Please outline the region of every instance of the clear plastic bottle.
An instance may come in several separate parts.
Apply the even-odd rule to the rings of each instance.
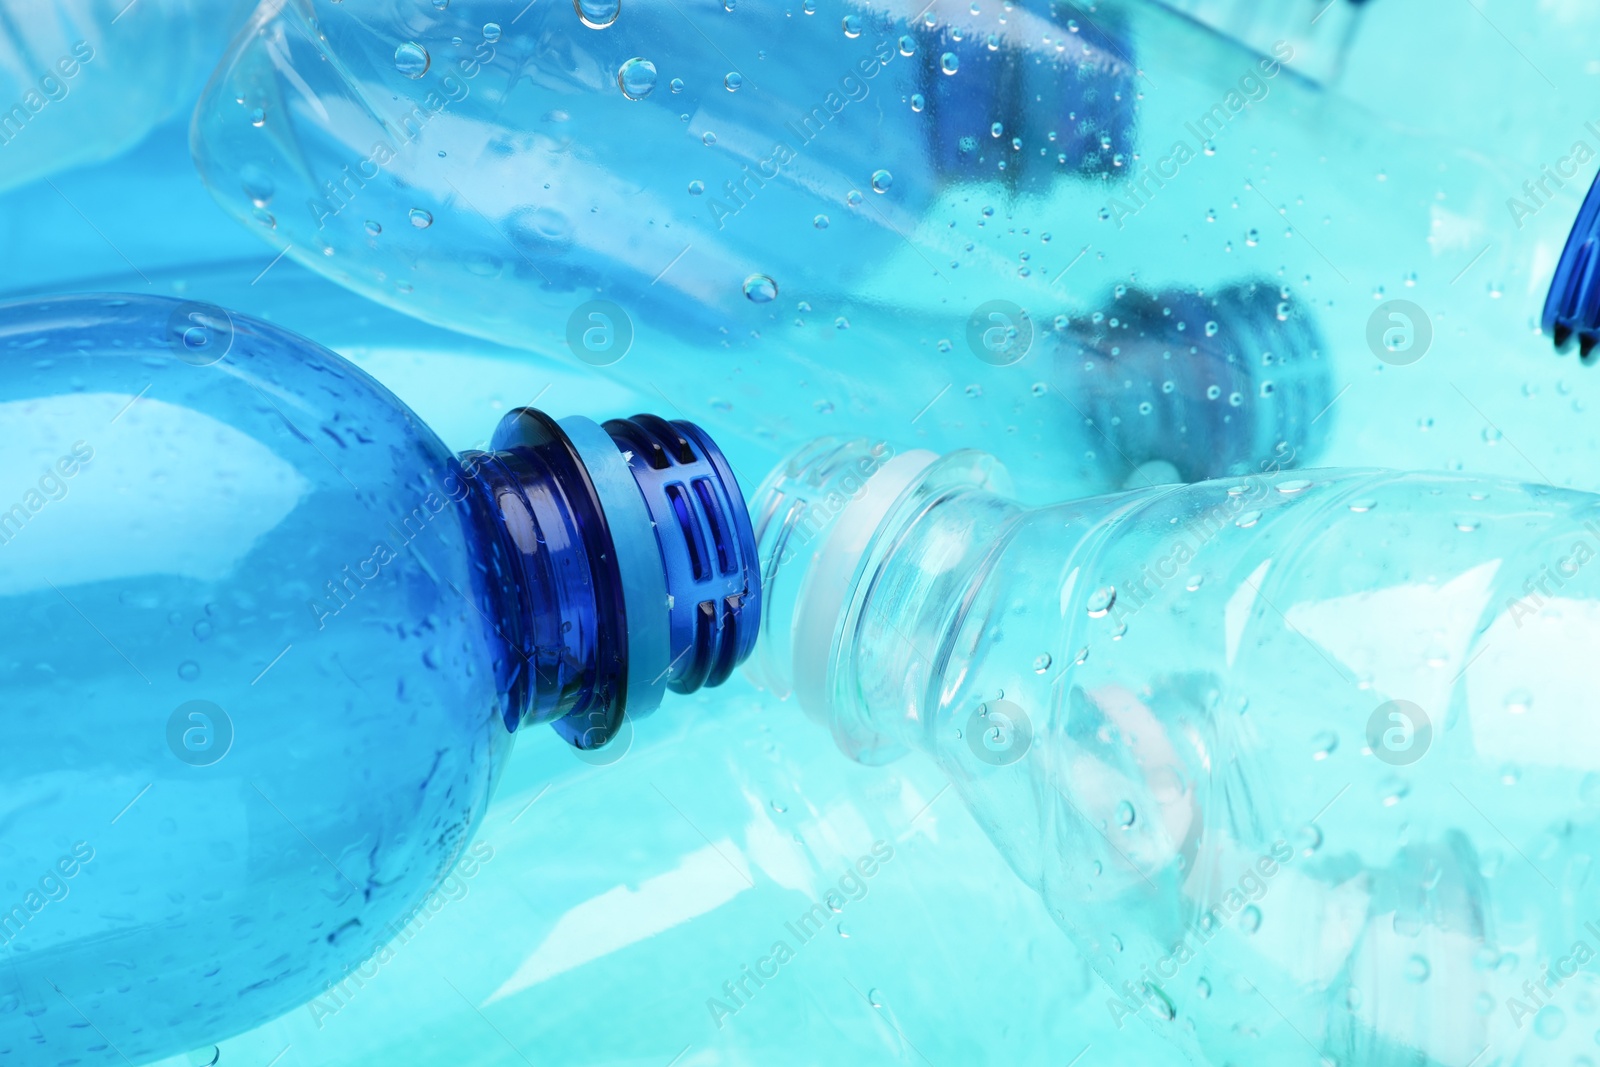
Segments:
[[[1531,7],[1523,0],[1475,0],[1469,9],[1456,0],[1367,0],[1157,0],[1266,53],[1283,40],[1296,49],[1290,68],[1367,109],[1384,122],[1432,137],[1445,137],[1496,158],[1518,160],[1517,170],[1538,181],[1542,165],[1555,170],[1581,140],[1590,158],[1600,147],[1600,138],[1590,126],[1600,124],[1600,114],[1591,106],[1596,71],[1593,42],[1600,29],[1600,10],[1582,0],[1554,0]],[[1491,76],[1463,76],[1464,71],[1493,72]]]
[[[0,307],[0,466],[28,480],[0,502],[0,686],[6,695],[0,777],[6,784],[0,902],[0,1063],[20,1066],[141,1062],[214,1043],[302,1004],[349,968],[382,953],[452,866],[481,858],[471,844],[514,732],[548,721],[570,745],[591,749],[674,692],[721,684],[753,646],[759,591],[744,500],[718,448],[694,425],[642,415],[601,425],[518,407],[504,418],[488,450],[453,455],[402,403],[365,374],[318,345],[256,320],[169,298],[83,296]]]
[[[1334,396],[1314,313],[1270,261],[1190,256],[1139,276],[1103,267],[1095,231],[1107,183],[1134,159],[1143,107],[1125,13],[1091,16],[1075,7],[869,4],[803,0],[776,6],[703,0],[684,5],[538,5],[510,20],[492,3],[349,5],[291,0],[242,36],[197,110],[193,144],[202,175],[223,207],[303,263],[385,303],[440,324],[565,359],[576,357],[658,391],[720,435],[743,435],[773,449],[836,427],[896,426],[941,448],[983,439],[1031,486],[1118,487],[1144,462],[1205,463],[1204,474],[1253,469],[1286,446],[1307,456],[1331,422],[1309,425]],[[1081,336],[1124,318],[1124,295],[1156,292],[1175,330],[1170,345],[1115,344],[1086,366]]]
[[[1362,33],[1364,21],[1372,4],[1367,0],[1149,0],[1164,5],[1238,39],[1260,52],[1269,53],[1278,42],[1288,43],[1295,51],[1294,71],[1328,84],[1338,82],[1353,45]]]
[[[1592,1039],[1582,1022],[1600,982],[1583,964],[1600,949],[1593,858],[1600,846],[1600,748],[1584,663],[1600,623],[1600,496],[1456,475],[1314,470],[1127,493],[1028,510],[1007,497],[1002,469],[982,453],[894,452],[880,442],[817,441],[774,473],[754,501],[764,576],[764,629],[750,670],[764,686],[793,697],[855,758],[876,764],[915,748],[935,758],[1021,878],[1034,887],[1106,981],[1106,1012],[1119,1025],[1138,1014],[1199,1062],[1365,1065],[1576,1062]]]
[[[143,0],[122,4],[88,0],[0,0],[0,192],[78,165],[111,158],[140,141],[151,130],[191,101],[252,6],[251,0]]]

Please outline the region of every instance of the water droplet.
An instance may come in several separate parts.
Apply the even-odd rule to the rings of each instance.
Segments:
[[[206,1046],[188,1053],[185,1058],[189,1067],[215,1067],[220,1061],[220,1048],[216,1046]]]
[[[829,224],[829,218],[824,214],[819,214],[814,217],[813,222],[814,229],[822,230],[828,229]]]
[[[874,192],[881,194],[885,193],[892,186],[893,180],[891,173],[883,168],[874,172],[871,177],[871,186]]]
[[[1053,660],[1049,653],[1042,653],[1033,660],[1033,669],[1035,673],[1040,674],[1046,673],[1052,664]]]
[[[1312,486],[1313,482],[1308,479],[1291,479],[1277,484],[1276,489],[1280,494],[1291,495],[1299,493]]]
[[[1514,715],[1522,715],[1529,711],[1533,702],[1532,696],[1526,689],[1518,688],[1507,694],[1504,703],[1505,708],[1508,713]]]
[[[782,814],[786,813],[789,809],[786,805],[775,799],[770,802],[770,806],[775,813]]]
[[[926,104],[925,97],[919,93],[913,93],[910,99],[910,105],[913,111],[919,113],[923,111]]]
[[[1477,531],[1480,527],[1481,523],[1478,519],[1470,517],[1459,517],[1454,520],[1455,528],[1461,532],[1468,533]]]
[[[1354,513],[1361,514],[1367,513],[1377,506],[1377,502],[1369,498],[1364,498],[1359,500],[1353,501],[1348,505],[1350,511]]]
[[[640,100],[650,96],[657,84],[657,69],[651,60],[640,57],[633,57],[623,63],[617,72],[617,82],[625,97],[631,100]]]
[[[942,72],[947,75],[954,75],[959,69],[959,59],[954,53],[946,52],[941,56],[940,65]]]
[[[208,620],[202,619],[194,623],[192,628],[192,632],[196,639],[200,641],[205,641],[210,637],[213,631],[212,625]]]
[[[1240,925],[1246,933],[1254,933],[1259,930],[1262,920],[1262,911],[1253,903],[1245,908],[1240,917]]]
[[[687,189],[690,195],[698,196],[703,194],[704,190],[704,183],[699,180],[694,180],[689,183]]]
[[[904,35],[899,38],[898,47],[900,54],[907,57],[911,56],[915,53],[916,45],[915,39],[908,35]]]
[[[592,29],[603,29],[612,25],[620,13],[620,0],[574,0],[574,8],[583,24]]]
[[[1235,526],[1239,528],[1249,528],[1255,525],[1261,519],[1261,512],[1253,510],[1244,513],[1238,516],[1235,521]]]
[[[875,988],[870,988],[867,994],[867,998],[869,1003],[872,1007],[881,1009],[884,1005],[884,1000],[882,995],[879,990]]]
[[[746,278],[743,284],[743,293],[751,302],[760,304],[772,301],[778,294],[777,283],[770,277],[764,274],[756,273]]]
[[[861,19],[855,15],[847,15],[842,20],[842,27],[846,37],[853,39],[860,37],[862,31],[861,26]]]
[[[413,79],[420,79],[427,71],[431,63],[431,57],[426,49],[415,42],[406,42],[396,48],[394,55],[396,69],[402,74]]]
[[[371,236],[377,236],[381,234],[382,230],[381,224],[374,220],[367,220],[365,223],[365,230]]]
[[[1207,337],[1215,337],[1219,331],[1220,328],[1218,323],[1214,321],[1207,321],[1204,325],[1204,332]]]
[[[1127,801],[1122,801],[1117,805],[1116,814],[1118,824],[1124,828],[1131,827],[1136,820],[1136,812],[1132,804]]]
[[[715,145],[717,141],[717,137],[714,132],[707,130],[702,136],[702,143],[707,146]]]
[[[1412,955],[1407,959],[1404,971],[1406,980],[1415,984],[1420,984],[1427,981],[1431,974],[1431,967],[1427,959],[1419,955]]]
[[[259,128],[263,126],[265,121],[264,109],[257,107],[250,112],[250,121],[252,126]]]
[[[1196,995],[1201,999],[1209,999],[1212,989],[1210,982],[1206,978],[1202,977],[1196,981]]]
[[[179,664],[177,671],[179,678],[185,681],[194,681],[201,675],[201,669],[199,664],[191,660],[186,660]]]
[[[485,41],[492,43],[499,42],[502,32],[501,27],[498,23],[492,22],[487,22],[482,28],[482,34]]]
[[[737,72],[729,72],[724,79],[724,86],[728,92],[737,92],[741,87],[743,82],[742,75]]]
[[[1117,589],[1113,586],[1107,586],[1093,592],[1088,599],[1087,608],[1090,617],[1097,618],[1105,616],[1114,604],[1117,596]]]
[[[685,82],[680,78],[675,78],[670,81],[669,86],[670,91],[674,94],[681,94],[685,88]]]
[[[1187,581],[1185,585],[1186,590],[1190,592],[1196,592],[1203,586],[1204,578],[1202,575],[1193,575]]]
[[[425,229],[433,224],[433,215],[428,211],[421,208],[411,208],[408,214],[409,219],[414,228]]]

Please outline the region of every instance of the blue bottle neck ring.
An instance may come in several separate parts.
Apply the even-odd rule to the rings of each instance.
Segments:
[[[627,715],[638,717],[655,709],[667,688],[683,694],[724,682],[753,649],[759,617],[760,586],[754,538],[741,491],[721,451],[696,425],[645,415],[609,421],[603,427],[583,417],[557,420],[532,408],[508,412],[494,434],[489,451],[464,452],[460,460],[488,509],[498,550],[489,554],[487,585],[500,593],[496,625],[508,649],[503,666],[507,726],[548,721],[575,748],[596,748],[612,738]]]

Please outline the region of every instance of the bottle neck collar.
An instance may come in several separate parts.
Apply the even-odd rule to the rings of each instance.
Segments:
[[[897,548],[940,524],[939,515],[959,511],[957,538],[942,546],[976,545],[995,524],[989,520],[1018,510],[997,496],[1009,479],[992,456],[966,450],[940,458],[925,450],[895,454],[887,442],[825,438],[807,445],[771,474],[757,496],[757,536],[762,561],[764,617],[760,647],[748,671],[754,682],[784,698],[793,694],[808,717],[829,728],[841,749],[853,758],[873,765],[897,758],[915,738],[925,690],[937,673],[937,651],[945,632],[938,619],[951,604],[941,593],[968,572],[962,558],[944,558],[938,575],[927,572],[927,553]],[[958,505],[958,501],[976,504],[976,512]]]
[[[507,726],[548,722],[576,748],[598,748],[619,730],[625,713],[637,718],[655,709],[666,689],[686,693],[722,683],[754,647],[760,597],[754,541],[740,488],[720,450],[697,426],[642,415],[598,425],[580,417],[558,421],[532,408],[510,411],[495,431],[490,450],[468,452],[459,457],[487,512],[490,548],[486,572],[492,611],[505,650],[500,667]]]

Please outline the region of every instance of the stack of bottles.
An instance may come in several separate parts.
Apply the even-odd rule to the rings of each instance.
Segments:
[[[916,753],[931,762],[1098,979],[1064,982],[1114,1032],[1138,1024],[1190,1062],[1374,1065],[1577,1062],[1590,1042],[1598,935],[1585,908],[1600,816],[1600,736],[1579,664],[1600,634],[1600,497],[1571,486],[1593,462],[1582,410],[1491,419],[1478,400],[1540,394],[1564,351],[1587,363],[1600,339],[1600,191],[1582,197],[1594,153],[1567,152],[1556,182],[1471,138],[1422,139],[1365,112],[1348,83],[1372,20],[1395,0],[1337,0],[1303,27],[1295,3],[1244,8],[1198,0],[644,5],[285,1],[187,24],[194,5],[146,3],[119,13],[68,4],[53,21],[0,8],[21,110],[0,149],[18,183],[117,154],[193,89],[191,62],[150,82],[108,62],[139,33],[217,66],[192,115],[192,162],[224,211],[304,267],[404,315],[659,395],[661,412],[600,420],[512,408],[483,448],[453,451],[384,386],[315,342],[192,294],[46,296],[0,307],[0,439],[19,480],[0,502],[0,682],[8,699],[0,943],[0,1065],[148,1063],[238,1034],[317,1000],[403,930],[467,858],[519,732],[600,760],[666,700],[747,677],[869,766]],[[715,1031],[752,1002],[775,948],[706,1002]],[[81,102],[106,126],[46,121]],[[64,89],[106,58],[96,95]]]

